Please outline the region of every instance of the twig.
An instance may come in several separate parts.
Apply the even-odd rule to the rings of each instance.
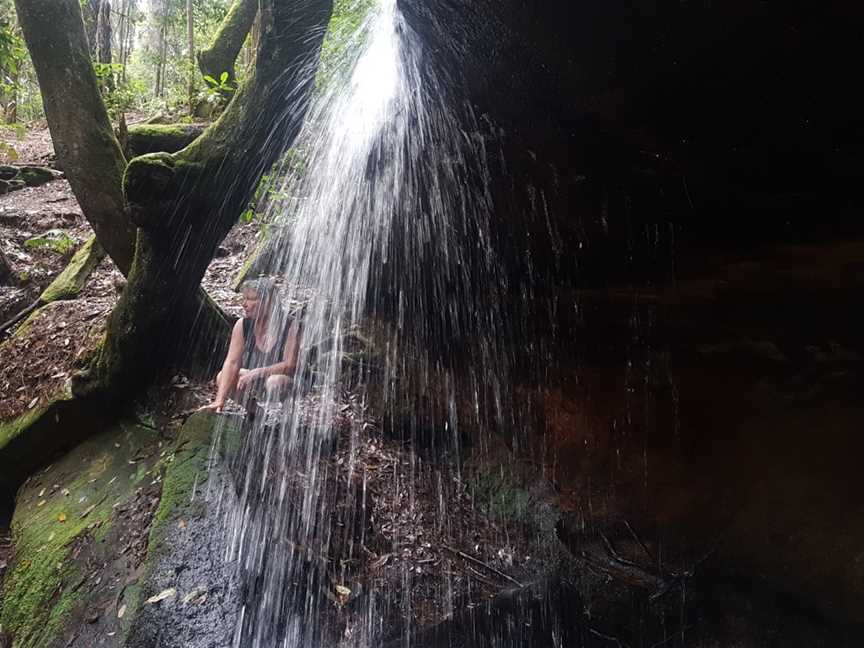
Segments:
[[[648,572],[642,566],[618,554],[611,542],[605,534],[601,530],[599,533],[603,541],[608,554],[614,560],[626,566],[639,569]]]
[[[477,570],[472,567],[468,564],[468,569],[477,579],[486,584],[490,586],[495,587],[496,585],[493,581],[486,577]]]
[[[519,588],[523,588],[524,586],[521,582],[492,566],[459,550],[453,548],[446,545],[441,545],[444,549],[466,560],[484,568],[504,579],[514,584]]]
[[[0,326],[0,335],[2,335],[17,324],[25,317],[34,311],[41,303],[41,299],[37,299],[37,300],[6,322]]]
[[[634,539],[640,546],[652,563],[657,563],[652,553],[645,544],[635,531],[627,520],[624,520],[624,524]]]

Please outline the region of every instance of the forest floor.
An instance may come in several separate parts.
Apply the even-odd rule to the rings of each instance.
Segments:
[[[109,260],[105,258],[90,276],[82,291],[74,300],[55,301],[0,335],[0,422],[11,420],[55,395],[80,363],[96,346],[104,331],[107,318],[124,284],[124,279]],[[38,187],[27,188],[0,196],[0,249],[12,265],[13,285],[0,286],[0,324],[7,322],[36,301],[41,293],[66,266],[73,255],[92,236],[92,230],[84,217],[67,181],[59,179]],[[259,226],[255,222],[238,224],[224,241],[202,284],[219,305],[229,313],[238,315],[240,302],[231,285],[259,237]],[[25,138],[15,141],[19,164],[44,164],[53,157],[47,129],[43,127],[28,131]]]
[[[493,519],[476,500],[471,486],[446,459],[419,460],[414,449],[383,434],[358,394],[344,394],[338,416],[342,419],[341,440],[334,455],[321,458],[327,469],[347,480],[361,476],[370,499],[371,529],[358,560],[342,582],[352,591],[389,591],[395,602],[406,606],[413,621],[423,627],[452,615],[455,607],[476,604],[520,582],[531,582],[548,569],[551,558],[538,555],[535,534],[526,526]],[[57,396],[76,369],[96,347],[105,330],[106,321],[124,286],[124,279],[107,257],[97,266],[76,298],[50,303],[0,336],[0,422],[12,420]],[[12,264],[16,279],[11,286],[0,286],[0,325],[33,303],[92,234],[66,179],[0,196],[0,248]],[[223,242],[202,283],[221,308],[236,316],[240,311],[240,298],[232,288],[239,271],[259,240],[260,224],[240,222]],[[142,419],[153,422],[168,439],[189,411],[212,399],[212,387],[177,375],[167,384],[156,386],[135,407]],[[32,130],[16,144],[20,164],[47,164],[53,155],[46,128]],[[0,580],[10,560],[11,543],[5,519],[0,519]],[[28,245],[28,241],[58,236],[59,231],[72,243],[64,248]],[[312,409],[321,406],[310,397],[300,406]],[[401,596],[407,577],[413,586]],[[439,508],[446,502],[446,524]]]

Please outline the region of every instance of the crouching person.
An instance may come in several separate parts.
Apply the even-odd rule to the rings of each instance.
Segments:
[[[228,398],[244,403],[248,412],[254,412],[257,403],[262,397],[267,404],[274,405],[284,398],[291,386],[294,377],[299,346],[300,328],[298,319],[286,320],[279,311],[279,301],[272,279],[258,279],[245,282],[242,286],[244,316],[234,324],[228,351],[222,368],[216,378],[216,396],[213,402],[201,408],[221,412]]]

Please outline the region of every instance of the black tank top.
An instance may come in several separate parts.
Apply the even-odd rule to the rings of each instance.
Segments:
[[[269,351],[262,351],[257,347],[254,329],[254,321],[250,318],[243,317],[242,321],[244,341],[243,357],[241,366],[246,369],[252,369],[269,366],[281,361],[289,332],[293,322],[289,319],[284,325],[277,341]]]

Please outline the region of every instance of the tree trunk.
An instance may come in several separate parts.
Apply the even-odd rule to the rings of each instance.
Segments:
[[[261,49],[251,78],[236,94],[223,115],[204,135],[177,154],[158,153],[133,159],[123,181],[133,220],[141,227],[136,257],[127,286],[109,321],[108,332],[97,367],[96,382],[125,392],[148,380],[177,354],[171,340],[189,346],[203,327],[201,303],[196,303],[195,292],[216,250],[253,195],[260,177],[289,148],[299,131],[314,83],[314,74],[325,29],[332,11],[332,0],[307,0],[285,4],[279,0],[262,0],[263,22]]]
[[[126,70],[131,52],[134,36],[134,24],[132,20],[132,12],[136,9],[136,4],[135,0],[124,0],[124,5],[125,9],[124,14],[125,19],[124,22],[125,27],[123,39],[123,49],[120,61],[123,67],[121,72],[122,76],[122,80],[125,84],[127,78],[127,74]]]
[[[102,0],[99,9],[96,33],[97,55],[97,62],[104,65],[110,66],[112,62],[112,37],[111,14],[111,6],[109,0]],[[113,72],[108,68],[105,72],[104,83],[109,90],[113,90],[114,86]]]
[[[97,60],[97,51],[98,45],[97,32],[100,9],[101,0],[84,0],[81,5],[83,19],[90,56],[91,60]]]
[[[78,0],[16,0],[17,11],[42,93],[43,103],[57,157],[86,216],[103,247],[124,274],[130,270],[135,247],[135,229],[125,212],[122,182],[126,161],[115,137],[98,88]]]
[[[164,72],[166,53],[166,44],[167,16],[163,16],[159,31],[159,36],[157,46],[156,77],[155,92],[157,97],[163,97],[164,79]]]
[[[198,63],[202,74],[220,81],[222,74],[227,72],[228,76],[227,84],[232,87],[236,87],[236,80],[235,63],[258,12],[258,0],[235,0],[212,42],[208,48],[202,50],[198,56]]]
[[[193,0],[187,0],[186,10],[187,12],[187,42],[189,53],[189,72],[188,88],[189,110],[190,115],[194,115],[194,106],[195,84],[196,77],[195,72],[195,63],[196,59],[195,52],[194,19],[193,4]]]
[[[118,24],[118,61],[121,66],[120,73],[121,83],[125,82],[126,77],[125,72],[125,64],[126,32],[128,20],[128,0],[121,0],[120,7],[120,12]]]
[[[128,129],[126,148],[130,158],[151,153],[161,152],[176,153],[190,144],[204,132],[205,128],[202,124],[137,124]]]

